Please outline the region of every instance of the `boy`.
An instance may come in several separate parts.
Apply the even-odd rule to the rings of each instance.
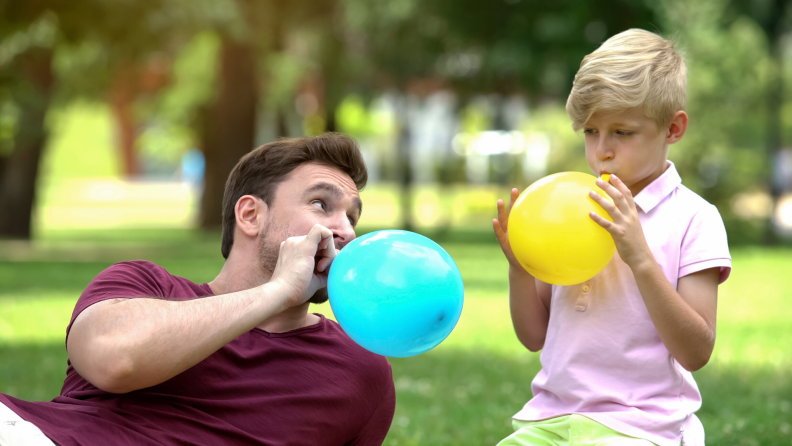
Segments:
[[[711,356],[715,339],[717,287],[729,276],[731,265],[724,226],[716,208],[682,185],[674,164],[667,160],[668,146],[681,140],[686,130],[686,66],[672,43],[651,32],[633,29],[614,36],[583,59],[566,106],[575,130],[584,130],[587,162],[596,175],[610,174],[609,183],[598,179],[596,184],[614,200],[612,204],[592,191],[589,195],[611,215],[612,222],[591,213],[590,217],[612,235],[618,252],[602,272],[588,281],[574,286],[551,286],[534,279],[515,259],[507,239],[507,212],[502,200],[498,201],[498,218],[493,220],[494,230],[509,263],[511,317],[518,339],[531,351],[541,350],[542,369],[532,382],[533,398],[513,418],[514,433],[499,445],[613,445],[704,446],[704,431],[695,414],[702,402],[691,372],[703,367]],[[519,191],[511,190],[512,205]]]

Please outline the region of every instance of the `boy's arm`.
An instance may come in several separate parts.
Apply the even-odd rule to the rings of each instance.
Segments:
[[[690,274],[679,279],[678,284],[678,291],[674,289],[656,262],[652,265],[647,263],[632,268],[635,279],[653,322],[666,347],[674,358],[687,370],[695,371],[707,364],[713,351],[716,335],[717,289],[721,268],[712,268]]]
[[[509,286],[510,312],[516,335],[522,344],[532,352],[540,351],[544,344],[548,326],[550,302],[550,286],[536,279],[525,270],[516,259],[510,247],[507,234],[508,216],[520,192],[516,189],[512,189],[508,212],[502,199],[497,201],[498,218],[493,220],[493,226],[496,237],[509,263]]]
[[[708,362],[714,347],[716,324],[717,288],[719,277],[719,268],[711,268],[679,278],[677,291],[666,278],[660,266],[656,261],[646,241],[632,195],[624,183],[614,175],[610,175],[610,184],[599,179],[596,184],[613,198],[613,204],[593,191],[589,195],[607,211],[613,220],[609,221],[591,211],[590,217],[611,234],[621,258],[631,268],[640,292],[659,335],[672,356],[688,371],[698,370]]]

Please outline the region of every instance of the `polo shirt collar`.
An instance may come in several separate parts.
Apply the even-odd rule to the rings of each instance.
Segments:
[[[635,204],[645,213],[649,212],[660,203],[663,199],[674,191],[681,183],[681,178],[678,173],[673,162],[667,161],[668,164],[666,170],[656,179],[639,192],[634,198]]]

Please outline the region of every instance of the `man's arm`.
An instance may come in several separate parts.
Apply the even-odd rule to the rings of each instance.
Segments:
[[[124,393],[162,383],[195,365],[237,337],[251,330],[265,320],[292,306],[305,303],[316,290],[326,286],[327,269],[335,256],[332,231],[317,224],[305,237],[291,237],[282,244],[276,268],[270,281],[258,287],[233,293],[183,301],[170,301],[153,298],[113,299],[97,303],[86,309],[75,319],[67,339],[67,348],[70,361],[78,373],[98,388],[113,393]],[[317,262],[315,258],[318,252],[324,257]]]
[[[383,443],[391,426],[395,411],[396,399],[392,375],[388,377],[387,386],[381,400],[373,413],[356,437],[346,443],[346,446],[357,446],[380,445]]]

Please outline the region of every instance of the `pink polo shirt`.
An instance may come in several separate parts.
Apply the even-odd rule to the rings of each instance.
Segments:
[[[542,369],[532,382],[533,397],[514,418],[528,421],[545,419],[574,413],[583,415],[623,434],[649,440],[660,446],[678,446],[684,438],[684,445],[703,446],[704,430],[694,413],[701,407],[701,396],[693,376],[670,355],[654,326],[631,271],[617,253],[603,271],[587,282],[571,286],[553,286],[549,324],[545,344],[540,356]],[[669,161],[666,171],[635,197],[644,233],[652,252],[670,283],[676,288],[679,277],[710,268],[720,268],[720,283],[730,275],[731,263],[724,225],[717,209],[683,185],[673,163]]]

